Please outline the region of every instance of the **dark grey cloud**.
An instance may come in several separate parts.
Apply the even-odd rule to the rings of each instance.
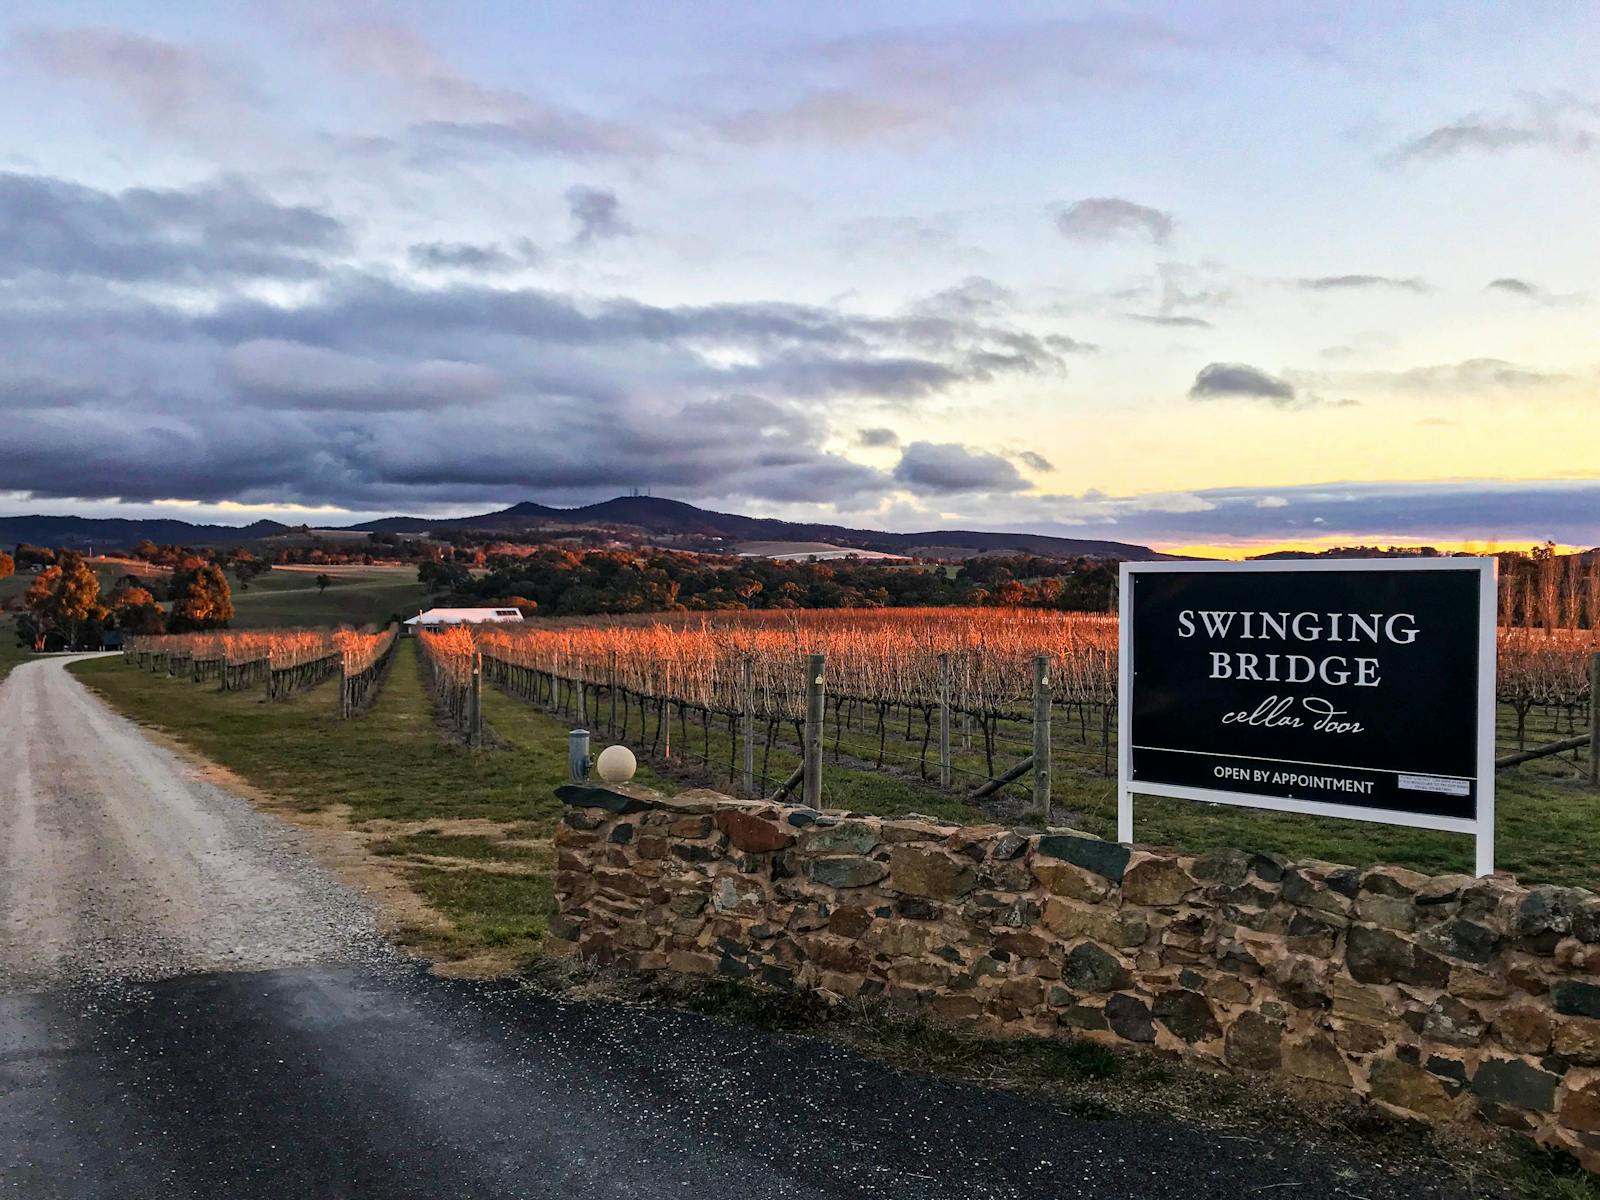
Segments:
[[[1385,289],[1409,291],[1420,293],[1428,290],[1426,283],[1419,279],[1369,274],[1346,274],[1339,275],[1303,278],[1297,282],[1301,288],[1314,291],[1335,291]]]
[[[1063,235],[1076,240],[1107,241],[1129,236],[1146,238],[1156,244],[1164,244],[1174,231],[1174,221],[1171,213],[1116,197],[1094,197],[1078,201],[1059,211],[1055,219],[1056,227]]]
[[[1495,154],[1515,149],[1540,148],[1565,154],[1584,155],[1600,150],[1600,105],[1567,94],[1543,95],[1532,94],[1524,97],[1519,111],[1509,114],[1471,114],[1433,128],[1404,141],[1386,157],[1391,165],[1446,159],[1469,154]]]
[[[312,209],[277,203],[238,181],[185,190],[104,193],[56,181],[14,178],[0,196],[10,236],[0,243],[0,277],[28,273],[17,287],[0,286],[0,400],[6,418],[6,488],[48,497],[336,505],[368,511],[599,493],[641,484],[689,494],[795,501],[820,494],[871,502],[908,482],[822,449],[841,421],[840,398],[909,406],[966,382],[1060,369],[1072,339],[1014,329],[987,305],[911,305],[901,313],[866,315],[827,306],[772,302],[666,306],[480,283],[481,268],[498,264],[497,244],[419,243],[418,260],[449,265],[435,285],[337,264],[348,238],[340,222]],[[919,488],[948,485],[936,468],[960,464],[918,453],[904,467]],[[994,488],[1013,487],[1015,470],[976,458],[963,469]],[[171,298],[172,281],[203,287],[205,304]],[[85,428],[137,429],[136,435],[84,439]],[[310,286],[259,288],[248,284],[290,279]]]
[[[1481,357],[1448,364],[1437,364],[1388,373],[1369,373],[1365,378],[1371,382],[1386,383],[1409,391],[1453,393],[1518,392],[1561,384],[1571,380],[1567,373],[1539,370],[1497,358]]]
[[[584,246],[632,234],[634,230],[622,214],[620,201],[613,191],[587,186],[574,186],[565,193],[571,218],[575,227],[574,243]]]
[[[299,343],[259,339],[234,346],[224,353],[221,361],[242,400],[271,407],[319,410],[371,411],[465,407],[496,398],[503,384],[496,372],[479,364],[438,359],[394,364]]]
[[[430,242],[414,244],[408,248],[408,257],[412,265],[422,269],[445,270],[459,270],[487,273],[501,273],[519,270],[538,264],[543,258],[537,246],[529,239],[523,238],[507,243]]]
[[[1016,454],[1017,459],[1035,471],[1044,472],[1050,472],[1054,470],[1054,464],[1042,454],[1031,450],[1024,450]]]
[[[907,445],[894,471],[894,479],[914,491],[935,494],[970,492],[1009,492],[1025,490],[1028,486],[1011,462],[999,455],[951,443],[936,443],[918,441]]]
[[[874,427],[860,430],[857,436],[857,444],[866,448],[890,448],[899,446],[900,442],[899,434],[894,429],[883,427]]]
[[[1515,296],[1544,307],[1561,307],[1587,304],[1589,296],[1581,292],[1555,292],[1535,282],[1517,277],[1499,277],[1486,284],[1486,290],[1502,294]]]
[[[1502,277],[1493,280],[1486,285],[1487,289],[1500,291],[1531,298],[1537,298],[1543,294],[1542,289],[1525,280],[1512,277]]]
[[[1124,313],[1124,317],[1144,323],[1168,327],[1209,329],[1215,327],[1211,321],[1197,316],[1178,314],[1152,314]]]
[[[84,276],[126,281],[185,281],[230,276],[305,278],[323,273],[327,258],[346,247],[347,233],[341,222],[310,206],[279,204],[241,181],[227,179],[190,189],[131,188],[114,194],[47,177],[0,173],[0,278],[34,271],[61,277]]]
[[[997,315],[1011,309],[1016,301],[1016,296],[1011,290],[984,276],[972,275],[953,286],[927,297],[916,306],[917,311],[939,316],[968,317]]]
[[[1435,128],[1402,144],[1393,155],[1399,161],[1447,158],[1468,152],[1494,152],[1512,148],[1538,144],[1542,139],[1538,131],[1513,125],[1475,120],[1464,120]]]
[[[712,376],[735,388],[754,388],[792,396],[863,396],[894,400],[909,400],[934,394],[965,380],[992,377],[986,364],[974,367],[972,362],[949,364],[912,357],[850,357],[797,353],[778,355],[756,365],[713,371]],[[1007,369],[1025,369],[1012,364]]]
[[[1211,363],[1201,369],[1189,391],[1189,398],[1197,400],[1237,397],[1262,400],[1277,406],[1286,406],[1294,403],[1297,395],[1292,384],[1255,367],[1237,363]]]

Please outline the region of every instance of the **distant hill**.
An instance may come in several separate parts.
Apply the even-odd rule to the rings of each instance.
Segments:
[[[1314,551],[1308,550],[1285,550],[1250,556],[1249,561],[1269,561],[1335,559],[1424,558],[1452,557],[1452,553],[1441,551],[1433,547],[1408,547],[1338,546]]]
[[[481,530],[501,532],[533,527],[569,526],[574,528],[623,527],[651,534],[735,542],[823,542],[892,553],[936,557],[960,557],[983,553],[1025,553],[1057,558],[1093,557],[1156,561],[1171,558],[1146,546],[1105,540],[1065,538],[1031,533],[951,530],[899,533],[722,513],[659,497],[619,497],[599,503],[566,509],[525,502],[494,512],[459,518],[385,518],[352,527],[371,531],[423,533],[432,530]]]
[[[22,542],[58,548],[129,548],[146,539],[159,544],[178,544],[194,546],[233,546],[288,532],[290,527],[274,521],[258,521],[243,527],[198,524],[172,519],[85,518],[73,516],[26,515],[0,518],[0,546],[9,547]]]
[[[567,510],[526,501],[495,512],[456,518],[393,516],[349,526],[350,531],[424,534],[431,531],[468,530],[513,534],[521,530],[602,529],[643,541],[666,541],[688,548],[729,551],[742,542],[818,542],[903,555],[956,558],[988,553],[1023,553],[1055,558],[1089,557],[1155,561],[1172,557],[1138,544],[1027,533],[954,530],[897,533],[717,512],[678,501],[654,497],[622,497]],[[0,546],[24,541],[51,546],[127,548],[146,538],[159,543],[227,546],[287,535],[295,528],[268,520],[241,527],[194,524],[178,520],[101,519],[37,515],[0,518]]]

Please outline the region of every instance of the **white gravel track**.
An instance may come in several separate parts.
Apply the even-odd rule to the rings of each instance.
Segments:
[[[360,895],[337,882],[302,849],[294,831],[202,777],[199,771],[106,706],[64,669],[77,655],[21,663],[0,686],[0,994],[39,990],[68,984],[142,980],[220,970],[251,970],[366,959],[379,951],[373,911]]]

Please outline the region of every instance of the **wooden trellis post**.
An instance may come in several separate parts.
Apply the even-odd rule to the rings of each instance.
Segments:
[[[1051,809],[1051,705],[1050,660],[1047,655],[1037,655],[1034,662],[1033,755],[1033,809],[1042,824],[1049,824]]]
[[[1595,653],[1590,660],[1589,734],[1587,779],[1590,786],[1600,786],[1600,653]]]
[[[807,698],[804,730],[802,767],[803,801],[808,808],[821,809],[821,775],[824,719],[825,721],[824,656],[819,653],[808,656],[806,684]]]
[[[749,655],[742,660],[741,683],[742,694],[743,772],[743,789],[747,795],[754,793],[755,787],[754,767],[755,757],[754,728],[754,661]]]
[[[950,704],[951,682],[951,655],[947,652],[938,655],[939,685],[939,713],[938,734],[939,778],[940,788],[950,788],[952,771],[951,754],[951,717]]]
[[[468,701],[468,741],[471,746],[481,746],[483,740],[482,715],[482,655],[475,652],[473,656]]]

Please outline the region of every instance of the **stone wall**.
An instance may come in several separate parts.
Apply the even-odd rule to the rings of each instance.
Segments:
[[[1063,1035],[1144,1046],[1242,1071],[1267,1071],[1353,1090],[1401,1114],[1438,1121],[1475,1115],[1570,1150],[1591,1169],[1600,1170],[1600,898],[1571,888],[1519,886],[1511,877],[1427,876],[1389,866],[1365,871],[1224,850],[1195,857],[1111,843],[1066,828],[1033,835],[996,826],[958,827],[927,820],[855,817],[696,792],[673,798],[569,786],[561,831],[551,950],[638,969],[725,975],[840,997],[879,997],[993,1034]]]

